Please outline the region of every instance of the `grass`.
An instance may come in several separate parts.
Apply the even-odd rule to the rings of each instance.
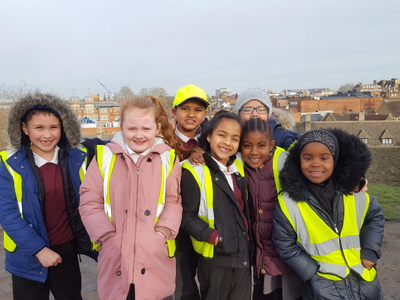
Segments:
[[[386,220],[400,220],[400,187],[394,187],[383,185],[372,185],[368,184],[368,193],[374,196],[381,206]]]

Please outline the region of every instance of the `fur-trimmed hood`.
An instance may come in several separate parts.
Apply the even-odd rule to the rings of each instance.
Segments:
[[[68,102],[63,100],[57,96],[50,94],[45,94],[36,92],[36,93],[28,94],[13,104],[9,110],[7,132],[12,145],[15,149],[19,149],[21,146],[23,136],[25,135],[22,130],[22,124],[21,117],[31,108],[37,105],[46,105],[57,111],[60,117],[62,125],[62,129],[71,148],[76,148],[80,144],[81,138],[81,125],[75,112],[71,107]]]
[[[285,130],[293,130],[296,124],[295,118],[291,112],[286,110],[275,108],[272,109],[272,114],[270,117],[271,120],[274,120],[281,125],[281,128]]]
[[[360,180],[366,174],[371,162],[371,155],[366,145],[357,137],[339,129],[325,129],[333,134],[337,138],[339,145],[339,156],[332,175],[341,190],[344,194],[348,194],[356,188]],[[281,185],[283,191],[288,193],[291,198],[296,201],[304,201],[308,193],[306,185],[306,179],[301,171],[300,162],[300,144],[297,142],[290,152],[282,169],[279,176]]]

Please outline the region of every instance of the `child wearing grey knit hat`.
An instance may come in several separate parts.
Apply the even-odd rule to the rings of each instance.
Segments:
[[[258,87],[256,88],[250,88],[241,93],[238,99],[237,100],[235,109],[235,113],[240,116],[240,113],[244,105],[253,100],[259,101],[261,105],[262,104],[267,108],[268,112],[268,114],[267,119],[260,117],[266,121],[267,121],[268,117],[270,117],[272,112],[272,103],[267,91]]]
[[[293,132],[291,130],[295,124],[294,118],[290,111],[286,111],[281,109],[273,109],[271,100],[266,90],[258,87],[254,88],[250,88],[242,92],[237,100],[235,108],[235,112],[243,122],[247,121],[251,118],[259,118],[267,122],[272,126],[274,138],[276,145],[287,150],[296,140],[299,136],[299,133]]]

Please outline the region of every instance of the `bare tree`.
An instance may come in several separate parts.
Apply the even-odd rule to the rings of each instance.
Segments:
[[[347,83],[342,85],[341,85],[338,90],[338,92],[346,93],[348,91],[353,89],[354,87],[354,83]]]
[[[10,145],[7,132],[7,118],[8,114],[9,106],[14,102],[25,95],[39,91],[39,89],[35,89],[31,86],[26,85],[25,81],[21,81],[19,85],[0,85],[0,150],[6,150]]]
[[[0,103],[11,103],[15,101],[19,98],[29,93],[32,93],[40,90],[36,89],[35,89],[31,86],[26,85],[25,81],[21,81],[19,85],[10,85],[6,86],[5,84],[1,85],[0,86]]]
[[[119,89],[121,90],[117,93],[115,93],[113,99],[116,100],[122,100],[130,97],[134,95],[133,91],[128,87],[130,86],[123,86]]]
[[[144,87],[140,90],[139,95],[149,95],[150,94],[148,88],[144,88]]]

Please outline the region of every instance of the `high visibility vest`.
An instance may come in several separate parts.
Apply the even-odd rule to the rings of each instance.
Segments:
[[[205,165],[195,165],[191,164],[189,160],[185,160],[182,164],[182,168],[189,170],[193,176],[197,183],[199,187],[201,196],[200,201],[198,216],[209,225],[210,228],[215,229],[214,219],[213,198],[213,191],[212,180],[209,168]],[[207,258],[213,258],[214,252],[214,245],[207,242],[202,241],[198,241],[192,237],[191,238],[194,250],[198,253],[202,255]],[[239,172],[242,177],[244,176],[244,168],[242,163],[240,159],[236,158],[234,162]]]
[[[8,170],[13,179],[14,183],[14,187],[20,213],[21,213],[21,218],[23,218],[22,197],[22,180],[21,175],[16,172],[11,168],[6,160],[16,153],[13,151],[1,151],[0,154],[1,158]],[[4,247],[7,251],[11,252],[15,252],[16,245],[14,241],[9,237],[4,230]],[[79,170],[79,174],[81,182],[82,182],[86,172],[87,156],[84,162]],[[86,148],[79,149],[85,153],[88,152]]]
[[[297,235],[297,242],[304,250],[309,255],[318,263],[319,267],[318,274],[323,277],[330,280],[341,280],[347,277],[351,270],[357,273],[365,280],[369,282],[373,281],[376,276],[376,269],[372,267],[370,271],[362,265],[360,254],[360,232],[370,203],[369,194],[360,192],[352,195],[343,195],[344,213],[343,227],[340,233],[327,225],[312,209],[305,201],[297,202],[292,200],[286,192],[278,197],[280,206],[283,212],[291,224]]]
[[[116,158],[117,155],[112,152],[106,145],[97,145],[96,150],[96,158],[101,175],[103,179],[103,191],[104,207],[105,213],[111,222],[112,220],[112,215],[110,193],[110,181]],[[155,223],[157,223],[163,211],[165,205],[166,183],[169,176],[173,168],[176,158],[176,153],[174,149],[160,153],[161,161],[161,184]],[[175,240],[171,240],[167,239],[168,251],[169,257],[174,257],[176,248],[175,244]],[[98,244],[96,244],[94,249],[98,250]]]

